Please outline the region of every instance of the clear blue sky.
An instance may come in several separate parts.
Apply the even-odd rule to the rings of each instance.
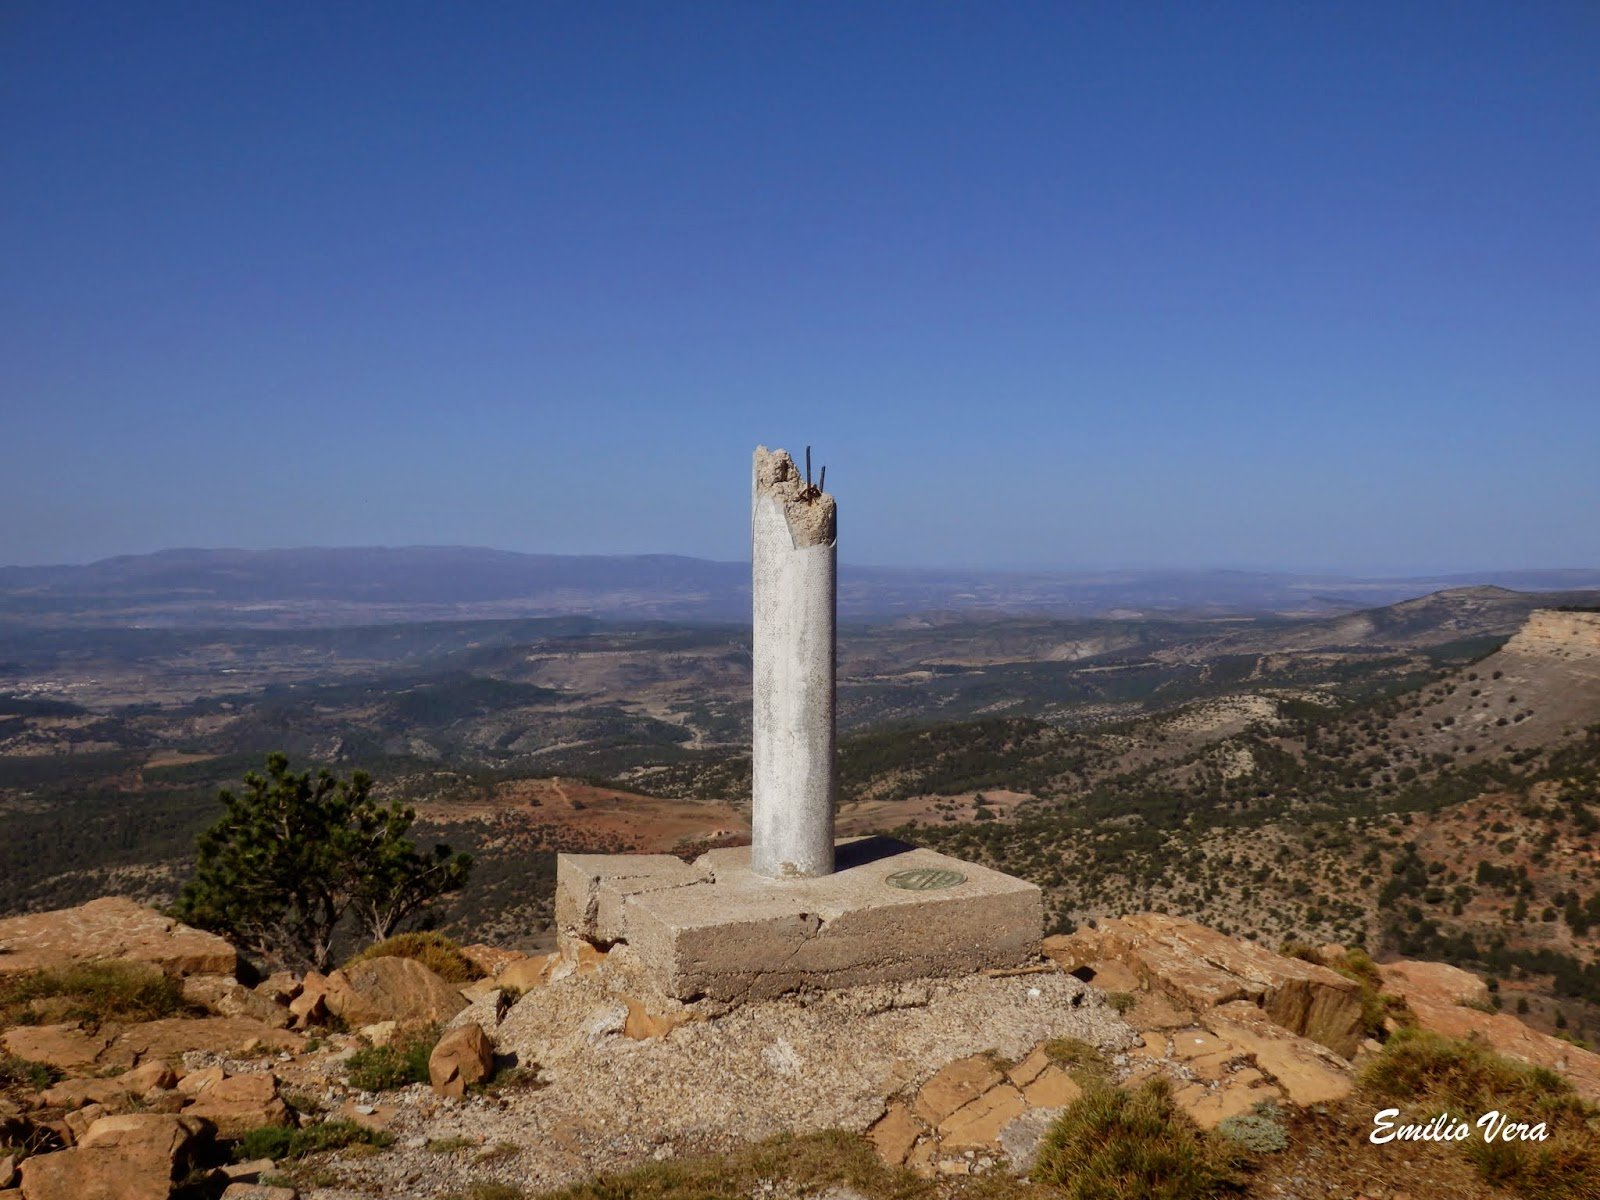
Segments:
[[[1600,564],[1600,13],[1595,3],[1208,4],[768,4],[76,3],[4,0],[0,29],[0,563],[68,562],[166,547],[454,543],[551,552],[747,554],[748,457],[755,444],[816,447],[841,506],[841,555],[849,562],[937,565],[1228,565],[1395,571]]]

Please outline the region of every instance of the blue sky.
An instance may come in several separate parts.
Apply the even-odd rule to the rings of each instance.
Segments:
[[[1600,13],[1594,3],[1334,5],[1134,4],[43,4],[0,5],[0,528],[0,563],[68,562],[166,547],[452,543],[549,552],[747,554],[748,457],[754,445],[815,446],[841,507],[841,556],[852,562],[935,565],[1208,565],[1394,571],[1600,565]]]

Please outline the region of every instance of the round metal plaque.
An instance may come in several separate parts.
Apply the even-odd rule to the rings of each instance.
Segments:
[[[937,868],[918,868],[897,872],[888,876],[885,881],[890,886],[906,890],[921,891],[944,889],[963,883],[967,876],[954,870]]]

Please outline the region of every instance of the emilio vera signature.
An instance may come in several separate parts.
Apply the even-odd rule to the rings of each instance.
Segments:
[[[1531,1124],[1516,1122],[1498,1111],[1492,1110],[1480,1116],[1472,1123],[1452,1117],[1448,1112],[1440,1113],[1425,1124],[1399,1124],[1396,1120],[1400,1114],[1398,1107],[1380,1110],[1373,1116],[1374,1127],[1368,1138],[1371,1143],[1383,1144],[1395,1141],[1462,1141],[1470,1139],[1474,1127],[1480,1131],[1485,1141],[1544,1141],[1549,1135],[1544,1122]]]

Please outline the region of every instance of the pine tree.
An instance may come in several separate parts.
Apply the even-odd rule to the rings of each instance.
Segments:
[[[371,779],[361,771],[342,781],[326,770],[294,774],[282,753],[268,755],[266,775],[248,774],[243,793],[219,792],[226,814],[198,838],[195,873],[181,891],[173,913],[181,920],[228,936],[246,950],[272,962],[297,962],[325,971],[331,960],[334,937],[348,916],[376,941],[391,935],[406,920],[441,895],[463,887],[471,867],[471,857],[438,845],[430,858],[423,856],[405,836],[416,816],[396,801],[385,808],[371,797]]]

